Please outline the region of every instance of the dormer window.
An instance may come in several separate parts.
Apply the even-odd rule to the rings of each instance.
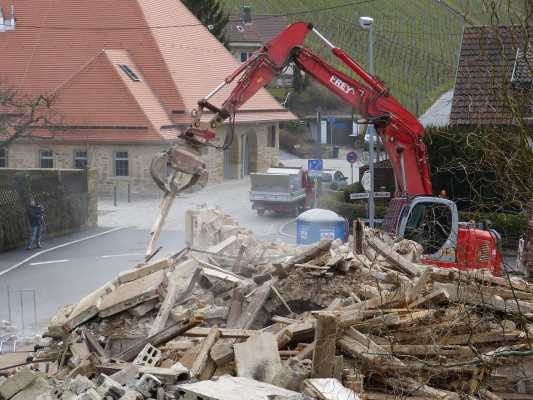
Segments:
[[[140,80],[139,76],[134,72],[133,71],[128,65],[124,64],[120,64],[119,66],[130,78],[131,79],[136,82],[139,82]]]

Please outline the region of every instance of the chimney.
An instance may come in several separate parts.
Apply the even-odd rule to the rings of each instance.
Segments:
[[[249,24],[252,23],[252,8],[251,6],[243,5],[242,8],[242,14],[241,18],[243,23],[245,24]]]
[[[2,7],[0,5],[0,32],[1,32],[5,31],[4,18]]]
[[[14,5],[12,3],[11,8],[11,17],[10,24],[9,28],[6,28],[6,30],[14,30],[16,26],[16,21]]]

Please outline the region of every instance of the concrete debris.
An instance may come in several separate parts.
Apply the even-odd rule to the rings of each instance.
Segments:
[[[260,241],[217,208],[199,208],[189,211],[186,218],[186,240],[189,247],[172,256],[133,267],[82,299],[78,304],[61,307],[49,323],[46,345],[38,346],[24,366],[9,366],[0,370],[0,400],[50,399],[59,400],[165,400],[190,399],[214,400],[395,399],[533,399],[533,351],[533,286],[520,279],[496,277],[484,270],[459,271],[420,264],[422,247],[408,240],[396,241],[357,222],[355,227],[356,239],[348,243],[324,241],[308,246]],[[10,323],[0,321],[0,326],[8,330]]]

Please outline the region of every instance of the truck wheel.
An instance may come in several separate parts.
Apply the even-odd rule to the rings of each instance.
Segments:
[[[263,216],[265,213],[265,209],[257,209],[257,213],[259,216]]]

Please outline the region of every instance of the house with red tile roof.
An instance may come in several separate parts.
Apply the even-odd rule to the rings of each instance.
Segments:
[[[450,124],[461,126],[484,126],[509,127],[518,125],[517,117],[519,113],[528,125],[533,125],[533,98],[532,94],[533,82],[533,53],[530,40],[532,32],[523,27],[517,26],[471,26],[464,29],[451,110]],[[520,113],[515,112],[519,109]]]
[[[228,23],[225,30],[225,34],[228,41],[228,46],[231,52],[238,61],[243,62],[247,60],[252,54],[268,43],[290,24],[287,16],[281,15],[253,14],[252,6],[244,6],[239,15],[230,15]],[[292,65],[290,65],[276,82],[278,86],[288,86],[292,85],[293,71]]]
[[[0,0],[0,7],[5,15],[10,15],[12,4],[16,17],[15,26],[0,30],[0,49],[3,61],[0,65],[0,83],[29,97],[43,95],[53,98],[53,112],[59,122],[40,131],[38,139],[25,138],[11,144],[3,156],[3,166],[14,168],[82,168],[87,166],[98,171],[99,192],[110,192],[114,186],[131,184],[134,191],[154,191],[149,173],[149,165],[153,154],[171,145],[179,132],[191,123],[190,115],[197,103],[240,64],[178,0],[92,0],[88,2],[61,0],[52,1]],[[209,147],[204,153],[212,182],[243,177],[251,172],[264,170],[277,160],[279,122],[296,119],[294,115],[284,108],[265,90],[261,91],[236,113],[235,138],[230,148],[223,152]],[[213,103],[220,105],[229,94],[231,85],[213,97]],[[218,132],[222,141],[230,128],[226,125]]]

